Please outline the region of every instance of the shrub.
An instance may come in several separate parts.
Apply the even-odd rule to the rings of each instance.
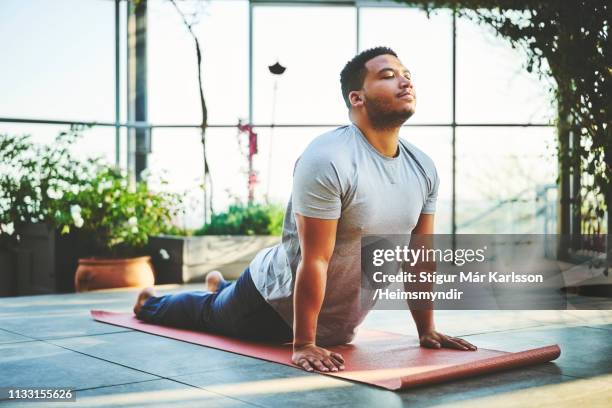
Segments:
[[[275,205],[249,204],[251,205],[231,205],[227,212],[212,215],[211,222],[196,232],[195,235],[281,235],[282,229],[284,211],[281,206]]]
[[[180,202],[178,195],[165,192],[152,192],[145,181],[138,182],[134,189],[129,189],[127,177],[114,168],[102,166],[85,188],[77,192],[67,191],[62,200],[56,200],[52,220],[62,233],[74,232],[88,240],[92,240],[96,256],[127,256],[136,255],[147,243],[150,236],[166,232]]]
[[[30,136],[14,136],[0,133],[0,245],[14,245],[19,242],[19,232],[22,225],[29,223],[52,223],[53,219],[51,208],[57,200],[62,198],[65,191],[76,193],[85,187],[99,164],[98,159],[76,160],[70,155],[69,148],[81,135],[80,129],[72,127],[69,131],[59,133],[51,145],[39,145],[32,142]]]

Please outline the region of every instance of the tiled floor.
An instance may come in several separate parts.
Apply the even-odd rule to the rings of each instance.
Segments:
[[[0,400],[1,406],[138,407],[160,406],[257,407],[385,407],[455,405],[482,406],[526,406],[533,405],[576,406],[612,406],[612,310],[524,311],[438,311],[436,319],[438,328],[450,334],[464,336],[482,347],[506,350],[556,343],[560,345],[563,354],[555,362],[534,367],[396,393],[315,374],[309,374],[297,369],[96,322],[89,317],[89,309],[130,311],[136,292],[130,289],[82,294],[51,295],[0,299],[0,387],[71,387],[76,389],[77,403],[30,403],[16,404]],[[366,320],[364,327],[414,334],[414,327],[406,311],[373,311]],[[612,299],[577,298],[577,303],[612,309]],[[195,289],[193,285],[162,287],[161,292]]]

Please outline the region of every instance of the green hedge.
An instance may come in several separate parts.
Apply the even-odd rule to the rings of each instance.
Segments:
[[[212,215],[211,222],[195,232],[195,235],[281,235],[283,222],[284,210],[280,205],[272,205],[253,204],[249,205],[231,205],[227,212]]]

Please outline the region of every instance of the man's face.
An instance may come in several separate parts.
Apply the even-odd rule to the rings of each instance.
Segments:
[[[362,89],[363,105],[373,127],[384,129],[399,126],[414,114],[416,107],[416,95],[410,73],[396,57],[391,55],[380,55],[368,61],[365,65],[367,70]]]

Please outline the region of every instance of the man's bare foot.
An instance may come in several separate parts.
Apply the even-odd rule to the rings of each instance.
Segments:
[[[217,292],[220,283],[225,281],[223,276],[220,271],[215,270],[210,272],[206,275],[206,290],[210,292]]]
[[[135,315],[138,315],[142,307],[148,298],[152,297],[157,295],[156,294],[153,288],[149,287],[146,288],[143,288],[138,295],[136,303],[133,309]]]

